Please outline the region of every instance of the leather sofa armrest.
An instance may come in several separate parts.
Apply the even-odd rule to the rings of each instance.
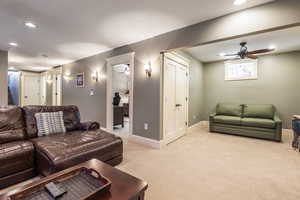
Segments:
[[[98,122],[94,122],[91,121],[87,122],[81,122],[80,125],[80,130],[87,130],[85,131],[94,130],[98,130],[100,128],[100,124]]]

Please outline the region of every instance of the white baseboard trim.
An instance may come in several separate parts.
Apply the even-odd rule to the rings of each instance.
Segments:
[[[155,140],[139,136],[135,135],[130,135],[128,139],[133,142],[147,146],[153,148],[157,149],[161,149],[164,145],[163,141],[162,140],[160,141]]]
[[[208,121],[201,121],[197,123],[189,127],[188,126],[188,131],[186,132],[190,133],[194,131],[196,131],[200,129],[201,128],[209,126],[208,125]]]

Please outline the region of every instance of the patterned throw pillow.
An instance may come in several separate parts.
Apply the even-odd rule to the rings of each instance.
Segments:
[[[63,112],[61,111],[57,112],[52,112],[36,113],[35,116],[37,122],[38,136],[43,136],[52,134],[57,133],[65,133],[66,131],[63,118]]]

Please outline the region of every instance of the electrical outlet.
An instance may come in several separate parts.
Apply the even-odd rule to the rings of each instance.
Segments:
[[[93,89],[91,89],[90,92],[90,96],[94,96],[95,93]]]
[[[148,124],[146,122],[144,125],[144,129],[147,130],[148,130]]]

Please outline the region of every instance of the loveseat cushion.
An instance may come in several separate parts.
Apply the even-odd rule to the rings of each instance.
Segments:
[[[95,130],[93,131],[73,131],[65,133],[51,135],[32,139],[37,151],[37,165],[39,173],[46,175],[62,170],[93,158],[96,158],[102,161],[108,161],[114,158],[122,155],[123,151],[123,144],[121,138],[115,136],[102,130]]]
[[[241,119],[240,117],[232,116],[230,116],[218,115],[214,117],[214,122],[217,123],[228,124],[237,125],[241,125]]]
[[[269,104],[245,104],[244,107],[243,117],[248,118],[257,118],[272,119],[274,118],[275,110],[274,106]]]
[[[20,107],[14,106],[0,106],[0,144],[16,141],[23,140],[25,136],[25,125],[22,111]]]
[[[266,128],[275,128],[276,124],[274,120],[269,119],[255,118],[242,118],[242,125],[245,126],[253,127]]]
[[[17,142],[13,142],[2,144],[0,146],[0,178],[6,176],[12,175],[12,174],[20,172],[27,169],[34,168],[34,148],[32,143],[28,141],[15,141]]]
[[[234,116],[239,116],[239,118],[242,114],[242,106],[239,104],[225,104],[221,103],[217,105],[216,112],[217,115]]]

